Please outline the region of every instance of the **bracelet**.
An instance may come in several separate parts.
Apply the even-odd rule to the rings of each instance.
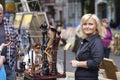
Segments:
[[[77,65],[77,67],[80,67],[80,62],[78,62]]]

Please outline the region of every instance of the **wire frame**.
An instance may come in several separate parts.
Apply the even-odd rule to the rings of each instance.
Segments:
[[[48,23],[48,19],[45,12],[34,12],[34,14],[32,18],[32,19],[29,30],[32,38],[33,38],[34,41],[39,41],[39,40],[42,36],[40,27],[42,23],[43,25],[45,22],[48,26],[49,24]]]
[[[36,31],[40,31],[40,27],[42,23],[43,24],[46,23],[49,27],[48,19],[45,12],[38,12],[34,13],[34,14],[32,18],[32,20],[30,26],[30,30],[31,30],[34,31],[32,30]]]
[[[49,27],[49,24],[47,16],[45,12],[40,12],[36,15],[37,17],[37,18],[39,25],[43,24],[47,24]]]

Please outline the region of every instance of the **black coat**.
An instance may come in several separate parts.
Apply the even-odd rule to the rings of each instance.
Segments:
[[[98,75],[99,67],[103,59],[104,49],[102,41],[99,36],[100,35],[97,34],[93,35],[89,37],[88,38],[83,40],[81,43],[81,45],[76,54],[76,59],[79,61],[87,61],[87,64],[88,68],[87,69],[85,68],[78,67],[75,72],[75,80],[98,80]]]

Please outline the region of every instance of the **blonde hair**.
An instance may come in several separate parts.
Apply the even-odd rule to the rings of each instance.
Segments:
[[[3,11],[3,6],[4,5],[0,4],[0,7]]]
[[[82,15],[81,22],[79,29],[80,33],[79,36],[80,34],[82,39],[83,37],[83,39],[87,37],[88,36],[84,33],[83,33],[82,29],[81,29],[84,23],[85,23],[91,18],[95,20],[97,27],[97,32],[101,39],[102,38],[104,37],[104,34],[102,30],[102,27],[100,19],[94,14],[85,14],[83,17]]]

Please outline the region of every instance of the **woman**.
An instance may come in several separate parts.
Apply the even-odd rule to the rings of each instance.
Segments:
[[[109,58],[111,49],[110,47],[112,46],[110,46],[112,39],[112,33],[109,27],[108,28],[108,23],[107,19],[102,19],[102,23],[104,34],[105,35],[104,39],[102,39],[104,46],[104,56],[105,58]]]
[[[82,17],[81,22],[81,28],[80,26],[82,34],[81,38],[83,39],[78,50],[76,54],[76,60],[71,60],[70,63],[74,69],[75,68],[76,68],[75,75],[75,80],[98,80],[98,75],[99,67],[103,59],[104,48],[102,42],[101,38],[103,37],[103,32],[101,30],[101,25],[100,21],[96,15],[92,14],[86,14]],[[79,35],[81,35],[80,33]]]
[[[0,80],[6,80],[6,74],[5,69],[3,64],[5,61],[5,53],[3,53],[5,49],[4,47],[10,45],[12,43],[10,42],[6,43],[8,44],[2,43],[0,46]]]

